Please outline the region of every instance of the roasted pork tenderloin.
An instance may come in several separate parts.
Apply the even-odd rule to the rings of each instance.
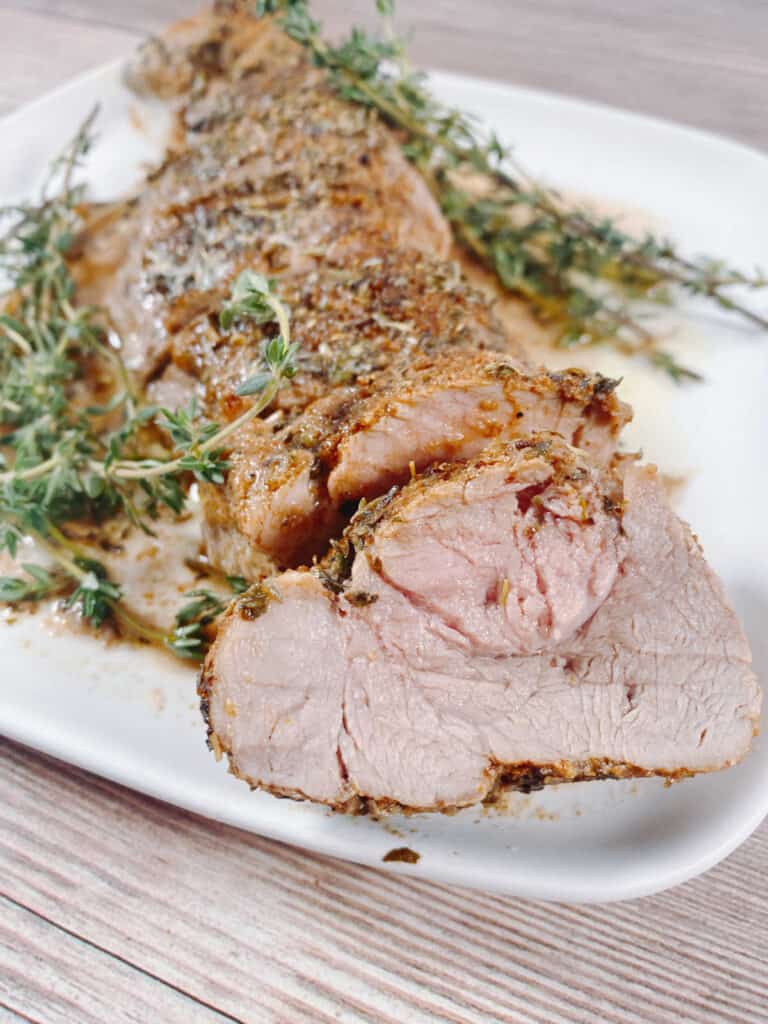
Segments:
[[[285,572],[254,587],[230,607],[205,665],[199,688],[214,750],[229,754],[231,770],[253,786],[351,811],[392,809],[449,810],[492,798],[505,786],[529,787],[541,782],[660,774],[673,778],[726,767],[738,761],[748,749],[759,715],[759,692],[744,635],[689,529],[672,512],[656,470],[628,461],[607,468],[553,434],[494,444],[478,457],[438,468],[362,507],[326,561],[314,569]]]
[[[320,557],[333,537],[339,535],[360,498],[373,498],[435,463],[474,456],[495,439],[509,439],[538,429],[556,430],[605,462],[613,456],[621,429],[631,412],[615,395],[615,381],[573,370],[555,374],[531,367],[513,348],[483,296],[463,282],[453,267],[410,251],[316,271],[301,279],[279,278],[280,296],[291,308],[294,336],[299,343],[298,373],[262,418],[233,436],[228,457],[232,466],[224,486],[201,488],[208,558],[223,571],[252,579]],[[267,330],[246,322],[233,332],[222,332],[215,317],[208,315],[194,319],[174,342],[174,367],[201,382],[208,410],[221,422],[239,415],[252,399],[237,398],[236,388],[252,371]]]
[[[620,431],[632,413],[615,393],[615,381],[573,370],[553,374],[531,363],[501,325],[488,297],[469,287],[453,260],[451,233],[424,180],[403,155],[398,138],[371,111],[343,101],[295,43],[243,3],[223,2],[150,43],[129,76],[134,87],[164,97],[178,109],[177,138],[134,202],[95,213],[73,269],[82,299],[108,306],[126,361],[152,402],[177,407],[196,395],[210,419],[231,423],[254,399],[237,395],[276,327],[243,320],[222,331],[218,315],[239,272],[246,267],[272,278],[299,347],[297,373],[263,414],[229,439],[229,471],[223,487],[201,486],[207,556],[216,568],[255,581],[226,613],[201,677],[200,692],[211,745],[252,786],[350,811],[407,809],[450,810],[494,797],[505,786],[529,787],[551,781],[658,774],[672,778],[729,766],[746,753],[761,703],[744,636],[693,536],[672,512],[656,471],[617,453]]]

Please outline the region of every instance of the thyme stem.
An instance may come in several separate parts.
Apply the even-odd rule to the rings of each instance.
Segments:
[[[207,454],[220,447],[225,440],[258,415],[271,404],[278,392],[282,383],[281,378],[275,378],[264,390],[260,399],[251,406],[247,410],[208,440],[197,447],[194,453],[200,456]],[[144,479],[171,474],[181,470],[187,455],[163,462],[138,460],[134,462],[120,462],[105,470],[107,476],[125,480]],[[90,463],[91,467],[96,470],[105,468],[102,463]]]
[[[27,469],[18,471],[14,470],[6,471],[0,474],[0,483],[4,483],[14,481],[31,481],[43,477],[60,464],[61,460],[59,455],[55,455],[34,466]]]

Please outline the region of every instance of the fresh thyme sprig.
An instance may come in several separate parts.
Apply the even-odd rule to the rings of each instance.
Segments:
[[[639,239],[622,231],[612,220],[595,216],[564,201],[556,191],[540,185],[517,167],[510,152],[494,135],[485,135],[471,118],[438,102],[427,88],[424,77],[409,69],[403,46],[391,30],[394,0],[376,0],[377,11],[385,18],[386,31],[380,39],[356,27],[338,46],[323,40],[321,24],[311,16],[309,0],[257,0],[256,14],[274,14],[289,36],[308,50],[315,64],[327,70],[332,83],[343,98],[374,109],[401,134],[403,150],[423,174],[448,219],[459,243],[495,274],[505,290],[525,300],[540,320],[552,327],[557,346],[610,344],[626,354],[642,356],[677,380],[698,379],[698,374],[680,365],[672,354],[660,348],[655,334],[644,325],[635,310],[636,299],[653,304],[668,304],[672,288],[705,298],[763,328],[768,328],[768,318],[743,305],[731,291],[733,285],[754,290],[768,288],[768,277],[760,271],[748,275],[709,258],[690,260],[681,255],[670,241],[649,234]]]
[[[192,599],[176,613],[173,632],[165,641],[166,646],[180,657],[192,660],[202,660],[212,637],[215,622],[228,606],[230,602],[206,588],[199,588],[189,592],[186,596]],[[249,583],[243,577],[229,576],[225,578],[234,595],[242,594],[248,589]]]
[[[49,524],[49,536],[35,535],[36,544],[51,560],[52,568],[26,563],[21,566],[27,577],[0,577],[0,601],[10,604],[16,604],[27,601],[35,602],[65,594],[64,607],[77,609],[85,620],[95,628],[100,627],[107,618],[115,618],[131,627],[130,632],[138,637],[151,632],[142,624],[134,620],[119,604],[122,595],[119,587],[110,580],[103,565],[81,552],[53,525]],[[149,640],[155,637],[145,636]]]
[[[95,628],[99,628],[106,620],[114,615],[116,607],[122,596],[121,588],[110,580],[104,565],[97,560],[80,556],[74,563],[80,571],[75,587],[64,602],[66,608],[77,608],[84,619]]]
[[[104,312],[96,308],[75,306],[75,286],[67,256],[81,226],[82,188],[74,183],[75,170],[90,147],[94,111],[55,166],[37,205],[18,205],[0,212],[11,223],[0,239],[0,273],[9,285],[0,309],[0,548],[15,557],[23,538],[32,537],[54,567],[24,564],[24,576],[0,578],[0,602],[17,603],[67,593],[66,602],[96,628],[111,618],[127,633],[156,642],[168,639],[140,622],[124,607],[122,592],[101,564],[67,538],[67,524],[75,521],[95,524],[120,514],[147,531],[163,506],[178,514],[184,509],[191,480],[220,485],[228,466],[225,449],[227,439],[271,404],[283,383],[293,375],[296,346],[291,342],[289,315],[265,279],[247,270],[240,274],[222,311],[223,330],[248,317],[263,323],[277,321],[281,333],[264,344],[262,367],[240,387],[238,394],[255,398],[240,416],[223,426],[202,419],[195,402],[179,411],[140,405],[118,350],[110,344]],[[106,401],[90,405],[87,384],[95,375],[110,381]],[[179,653],[179,645],[170,640],[167,645]],[[158,446],[156,436],[168,439]]]

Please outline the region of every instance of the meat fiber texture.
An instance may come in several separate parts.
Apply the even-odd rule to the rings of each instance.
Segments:
[[[501,786],[584,778],[661,774],[672,777],[727,767],[745,755],[756,726],[761,701],[745,638],[693,536],[671,511],[656,471],[631,464],[620,473],[606,473],[555,435],[537,435],[525,441],[493,447],[478,459],[430,474],[362,509],[334,558],[347,566],[343,580],[328,570],[289,571],[266,582],[230,608],[207,662],[200,686],[214,748],[230,754],[232,770],[252,785],[350,810],[400,808],[444,811],[490,798]]]

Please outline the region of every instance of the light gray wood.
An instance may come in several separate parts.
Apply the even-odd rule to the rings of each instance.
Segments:
[[[32,12],[11,10],[0,4],[0,58],[2,65],[0,76],[0,115],[41,95],[77,74],[130,51],[141,37],[126,30],[94,25],[85,31],[82,24],[72,20],[46,17]]]
[[[44,1021],[48,1024],[70,1024],[75,1020],[84,1024],[141,1024],[153,1018],[172,1024],[226,1024],[228,1018],[148,974],[103,951],[91,942],[72,934],[66,926],[33,912],[5,897],[0,897],[0,1006],[23,1019]]]
[[[413,36],[411,51],[416,62],[496,78],[591,99],[688,123],[767,148],[768,144],[768,6],[765,0],[473,0],[404,0],[399,5],[398,24]],[[0,37],[4,61],[0,98],[0,111],[33,96],[32,74],[39,73],[39,91],[81,69],[103,62],[124,39],[123,49],[129,48],[131,40],[197,8],[187,0],[0,0],[0,12],[35,12],[34,21],[0,19]],[[313,6],[331,31],[342,31],[352,22],[369,21],[374,0],[314,0]]]
[[[335,1021],[404,1023],[506,1021],[524,1024],[766,1024],[768,1017],[768,824],[718,869],[669,893],[623,905],[598,908],[539,905],[400,878],[308,854],[194,817],[8,743],[0,755],[0,1022],[243,1021],[270,1024]],[[648,0],[472,0],[402,0],[401,24],[417,33],[412,51],[417,61],[592,98],[685,121],[768,147],[768,5],[762,0]],[[0,113],[31,99],[77,73],[131,49],[142,36],[194,8],[184,0],[0,0]],[[317,0],[316,6],[334,29],[365,17],[370,0]]]
[[[678,1024],[756,1024],[768,1020],[768,896],[764,879],[768,856],[768,825],[727,861],[704,877],[656,897],[608,907],[576,907],[535,904],[392,876],[296,850],[201,819],[7,743],[0,761],[0,890],[19,905],[99,949],[242,1021],[456,1022],[511,1021],[521,1024]],[[84,987],[102,983],[101,962],[84,955],[78,963]],[[52,935],[24,936],[24,949],[48,941],[49,955],[64,956]],[[51,967],[26,960],[25,976],[39,985]],[[3,970],[2,933],[10,930],[4,917],[0,932],[0,976]],[[114,990],[118,1002],[125,992],[117,975]]]

